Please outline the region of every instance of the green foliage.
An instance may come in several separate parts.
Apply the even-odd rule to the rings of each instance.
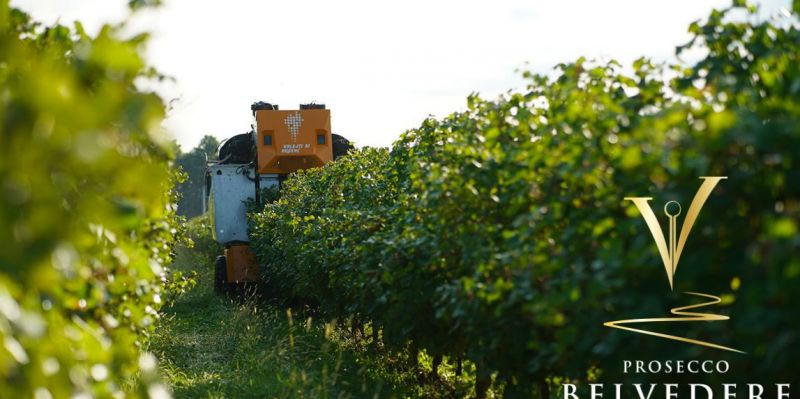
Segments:
[[[139,90],[134,81],[156,76],[139,55],[147,36],[120,39],[119,27],[104,26],[95,37],[87,35],[78,23],[73,30],[62,25],[42,26],[0,0],[0,241],[4,242],[0,257],[0,397],[147,396],[167,392],[157,379],[153,358],[138,350],[158,319],[166,282],[165,268],[171,261],[172,246],[181,235],[176,216],[172,186],[180,177],[168,168],[174,147],[158,129],[166,108],[157,95]],[[123,386],[135,387],[133,392],[123,392]]]
[[[191,248],[209,259],[214,259],[223,252],[223,248],[213,237],[213,231],[209,213],[193,218],[186,225],[186,233],[191,242]]]
[[[509,397],[521,394],[553,377],[588,379],[590,374],[610,378],[620,371],[620,358],[726,358],[734,366],[729,374],[767,382],[792,380],[793,358],[799,356],[793,299],[800,283],[800,238],[797,233],[800,213],[800,136],[800,59],[797,13],[781,21],[758,21],[750,8],[731,18],[731,10],[713,11],[706,22],[691,24],[692,41],[677,51],[696,50],[705,56],[693,66],[657,65],[643,58],[627,74],[617,62],[597,63],[582,60],[557,66],[557,78],[527,73],[529,85],[524,93],[510,93],[492,102],[470,95],[468,110],[406,132],[389,151],[365,148],[320,169],[304,171],[286,181],[279,199],[251,217],[251,238],[269,284],[282,298],[303,297],[315,301],[327,316],[380,325],[386,346],[400,352],[410,345],[436,355],[463,356],[476,364],[479,381],[495,373]],[[652,195],[655,210],[674,198],[687,207],[703,176],[727,176],[710,197],[686,246],[676,278],[676,294],[670,293],[655,246],[634,206],[623,197]],[[665,316],[672,304],[687,304],[680,290],[719,293],[726,300],[718,311],[733,316],[729,322],[686,325],[677,333],[741,348],[750,354],[743,356],[607,329],[602,323],[622,318]]]
[[[162,4],[162,0],[128,0],[128,6],[133,10],[137,10],[139,9],[158,6]]]

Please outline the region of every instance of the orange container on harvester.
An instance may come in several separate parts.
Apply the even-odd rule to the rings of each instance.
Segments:
[[[330,111],[320,105],[312,104],[305,106],[301,106],[301,110],[278,110],[260,109],[254,110],[256,122],[258,167],[258,174],[284,174],[307,168],[322,166],[333,159]]]
[[[257,101],[250,107],[255,119],[252,131],[230,137],[221,144],[218,150],[218,160],[210,163],[207,170],[207,190],[215,239],[226,248],[224,253],[217,258],[215,273],[215,290],[219,293],[242,292],[240,288],[248,284],[260,282],[261,278],[257,261],[250,247],[245,203],[250,199],[259,202],[262,190],[269,188],[280,188],[282,182],[290,174],[299,170],[323,166],[334,159],[347,153],[350,148],[349,142],[342,137],[331,133],[330,111],[321,104],[303,104],[296,110],[279,110],[277,105]]]

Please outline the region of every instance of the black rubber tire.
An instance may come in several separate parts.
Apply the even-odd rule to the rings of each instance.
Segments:
[[[227,267],[226,260],[225,256],[218,256],[215,263],[214,284],[214,290],[216,294],[221,295],[227,295],[229,290],[229,285],[227,279]]]

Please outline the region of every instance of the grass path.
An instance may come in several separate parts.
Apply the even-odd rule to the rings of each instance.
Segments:
[[[256,304],[251,301],[238,302],[216,296],[212,289],[211,261],[200,252],[180,248],[174,267],[184,272],[197,271],[197,285],[177,299],[173,305],[164,312],[164,317],[148,348],[159,358],[161,368],[177,398],[381,398],[418,396],[397,373],[389,373],[368,356],[361,356],[358,350],[343,344],[341,339],[329,339],[335,329],[332,325],[292,317],[291,313],[265,304]]]

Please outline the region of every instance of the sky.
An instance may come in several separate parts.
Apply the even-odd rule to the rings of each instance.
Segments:
[[[166,0],[161,8],[138,13],[130,20],[130,30],[153,33],[145,53],[150,64],[176,80],[156,89],[173,107],[163,125],[185,150],[193,148],[206,133],[221,139],[248,131],[253,120],[249,105],[256,101],[278,103],[281,109],[297,109],[299,103],[322,102],[331,110],[333,132],[344,136],[361,146],[388,146],[405,130],[417,127],[429,115],[441,117],[465,108],[467,95],[477,91],[484,99],[526,86],[519,70],[550,74],[554,65],[579,58],[614,58],[626,65],[643,55],[660,61],[674,61],[674,46],[688,42],[687,25],[706,16],[712,8],[724,8],[730,0],[551,0],[408,0],[397,2],[342,0],[269,1],[241,0],[214,1]],[[39,21],[65,23],[80,19],[89,32],[96,32],[104,22],[120,22],[129,16],[125,0],[11,0],[11,4],[26,11]],[[759,0],[764,16],[790,6],[790,0]]]

